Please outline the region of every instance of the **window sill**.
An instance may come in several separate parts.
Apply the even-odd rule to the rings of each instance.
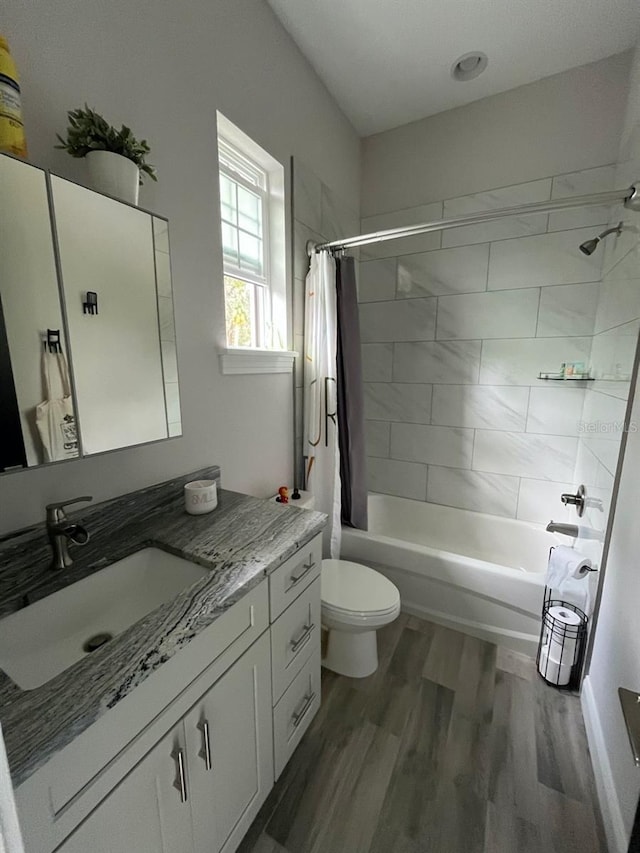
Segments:
[[[219,355],[220,360],[221,372],[226,375],[292,373],[297,352],[285,350],[245,349],[223,349]]]

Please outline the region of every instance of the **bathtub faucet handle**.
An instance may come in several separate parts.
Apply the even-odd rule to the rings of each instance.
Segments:
[[[572,505],[576,507],[577,514],[581,517],[584,513],[586,500],[586,491],[584,485],[580,485],[576,493],[575,494],[569,493],[565,493],[561,494],[561,501],[565,506]]]

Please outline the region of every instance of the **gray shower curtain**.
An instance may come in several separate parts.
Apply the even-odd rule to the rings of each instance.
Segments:
[[[364,418],[364,401],[358,308],[354,259],[350,257],[336,258],[337,321],[337,410],[339,443],[342,510],[342,522],[349,526],[367,530],[367,487]]]

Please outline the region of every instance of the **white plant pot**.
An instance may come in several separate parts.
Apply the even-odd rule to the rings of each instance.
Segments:
[[[134,162],[123,156],[113,152],[97,150],[88,153],[85,158],[87,162],[90,183],[94,189],[134,205],[138,205],[139,179],[139,168]]]

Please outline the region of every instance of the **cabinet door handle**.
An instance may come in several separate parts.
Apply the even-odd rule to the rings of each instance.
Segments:
[[[295,654],[308,640],[315,626],[312,622],[311,624],[305,625],[304,626],[300,635],[297,639],[292,639],[290,643],[291,648],[291,652]]]
[[[304,697],[301,707],[292,714],[293,725],[296,729],[300,724],[316,697],[316,693],[312,691],[309,695]]]
[[[312,570],[316,564],[311,558],[309,563],[305,563],[301,566],[302,570],[297,573],[292,573],[290,576],[291,583],[288,588],[289,590],[294,586]]]
[[[180,794],[181,803],[187,803],[188,797],[184,761],[184,753],[181,748],[177,748],[172,754],[172,756],[176,762],[177,776],[173,784]]]
[[[212,770],[212,764],[210,742],[210,729],[208,720],[204,719],[198,726],[202,733],[202,748],[199,753],[199,757],[203,758],[205,762],[206,771]]]

